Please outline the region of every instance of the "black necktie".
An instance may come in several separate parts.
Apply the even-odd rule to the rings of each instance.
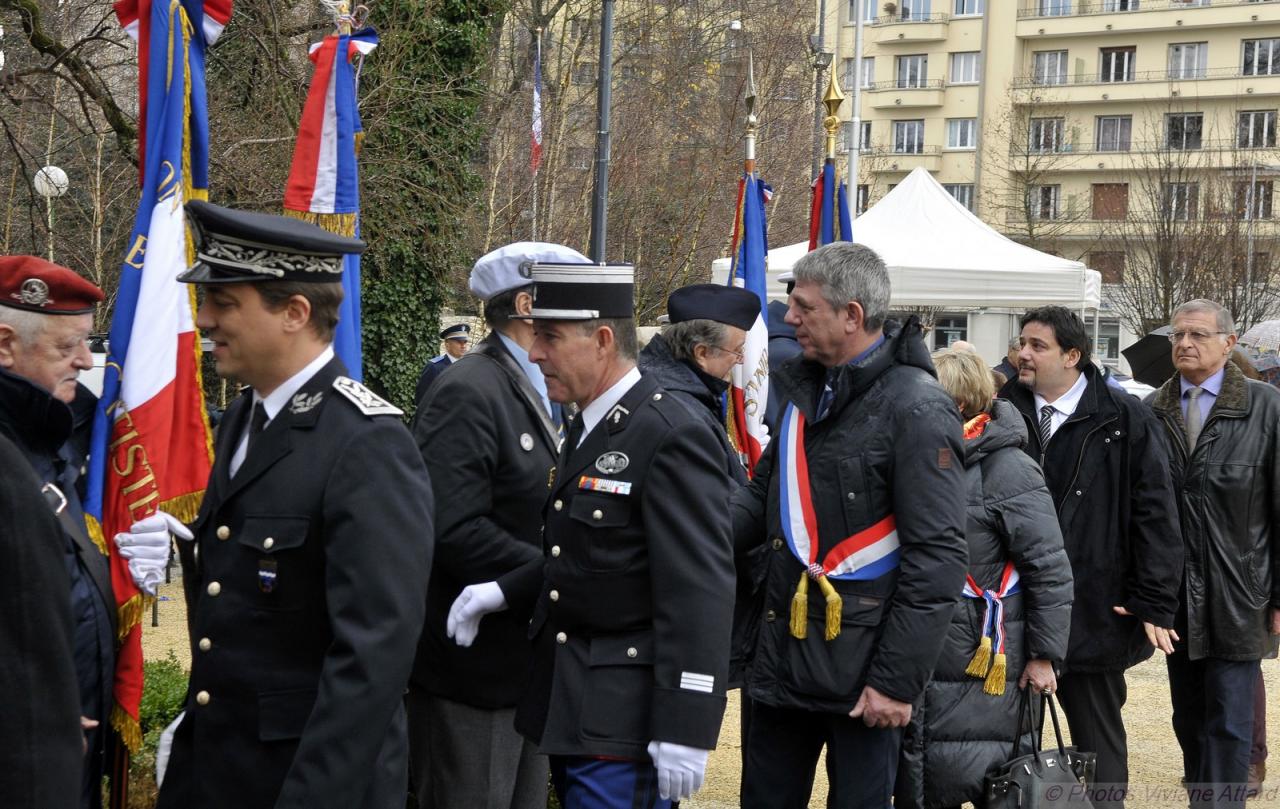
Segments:
[[[566,459],[571,455],[578,445],[581,439],[583,432],[583,416],[581,412],[570,419],[568,434],[565,440],[564,449],[564,456]]]
[[[1051,405],[1046,405],[1041,408],[1041,416],[1039,424],[1039,433],[1041,450],[1043,451],[1050,439],[1052,434],[1052,419],[1055,408]]]
[[[263,403],[260,401],[254,405],[249,428],[246,456],[251,450],[256,438],[264,429],[268,421],[267,414]]]

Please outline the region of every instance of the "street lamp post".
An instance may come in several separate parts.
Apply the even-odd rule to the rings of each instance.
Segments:
[[[810,36],[809,41],[813,67],[815,71],[815,115],[812,177],[816,178],[822,169],[824,134],[823,121],[825,116],[823,103],[824,85],[824,71],[832,64],[833,54],[825,49],[825,0],[821,1],[819,14],[818,33]]]
[[[54,255],[54,230],[53,199],[62,196],[68,190],[69,182],[67,175],[61,168],[53,165],[47,165],[36,172],[33,178],[33,187],[37,194],[45,199],[47,223],[47,246],[48,258],[52,263]]]
[[[1246,194],[1246,256],[1245,301],[1242,309],[1245,321],[1242,327],[1247,328],[1252,325],[1253,311],[1254,234],[1254,222],[1257,216],[1256,204],[1257,178],[1257,173],[1260,168],[1265,171],[1275,171],[1277,167],[1266,164],[1253,163],[1251,166],[1250,181]]]

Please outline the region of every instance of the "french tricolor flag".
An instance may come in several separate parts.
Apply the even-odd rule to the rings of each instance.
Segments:
[[[743,361],[732,369],[730,394],[732,419],[732,436],[750,476],[769,441],[768,428],[763,420],[769,385],[766,272],[767,234],[764,206],[772,197],[771,188],[749,172],[740,180],[737,215],[734,228],[733,264],[728,283],[748,289],[760,299],[760,312],[746,337]]]
[[[534,80],[532,104],[531,141],[531,173],[536,174],[540,164],[543,142],[542,93],[541,68],[541,49],[539,40],[535,56],[534,69]]]

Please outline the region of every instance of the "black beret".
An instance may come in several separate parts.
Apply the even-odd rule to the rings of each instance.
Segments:
[[[671,324],[697,319],[705,319],[747,330],[751,328],[760,315],[762,306],[760,298],[754,293],[742,288],[716,284],[698,284],[684,287],[673,292],[668,298],[668,312]]]

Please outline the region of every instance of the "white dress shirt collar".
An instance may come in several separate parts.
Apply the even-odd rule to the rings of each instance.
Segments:
[[[617,382],[583,409],[580,416],[583,426],[577,446],[581,446],[586,437],[631,388],[641,380],[641,374],[638,368],[633,367]]]
[[[279,386],[266,397],[261,397],[255,389],[253,396],[254,403],[262,402],[266,412],[268,425],[300,389],[334,357],[334,349],[330,344],[317,357],[301,370]]]
[[[1086,375],[1082,372],[1071,388],[1054,402],[1048,402],[1038,393],[1033,395],[1036,411],[1035,418],[1038,423],[1044,408],[1047,404],[1053,408],[1051,434],[1055,432],[1076,410],[1087,386],[1088,382]]]

